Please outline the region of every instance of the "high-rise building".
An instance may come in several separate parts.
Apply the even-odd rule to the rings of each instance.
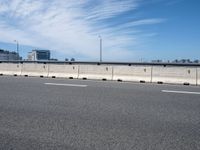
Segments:
[[[32,50],[32,51],[28,53],[28,60],[31,61],[46,60],[50,60],[50,51],[48,50]]]
[[[4,61],[8,61],[11,60],[9,61],[16,60],[21,60],[21,57],[19,56],[20,55],[15,52],[11,52],[6,50],[0,49],[0,60]]]

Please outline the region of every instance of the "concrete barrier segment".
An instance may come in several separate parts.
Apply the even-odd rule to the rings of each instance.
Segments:
[[[35,76],[44,77],[48,77],[48,73],[49,67],[48,69],[49,65],[48,64],[38,63],[23,63],[22,66],[22,71],[21,75],[26,76]]]
[[[182,67],[164,66],[155,66],[153,67],[152,76],[152,82],[159,83],[164,83],[179,84],[183,84],[187,85],[189,84],[196,85],[197,81],[197,69],[194,67]]]
[[[79,77],[77,78],[82,79],[92,79],[107,80],[112,80],[113,76],[113,67],[108,65],[79,65]]]
[[[48,77],[52,77],[54,78],[58,77],[63,78],[68,78],[72,79],[74,78],[78,78],[78,65],[62,64],[49,64],[49,72]]]
[[[20,76],[22,71],[22,64],[18,63],[0,63],[0,74],[5,75],[11,75]]]
[[[113,69],[113,80],[122,81],[134,81],[143,83],[147,82],[151,82],[151,66],[139,66],[135,65],[133,66],[114,66]]]

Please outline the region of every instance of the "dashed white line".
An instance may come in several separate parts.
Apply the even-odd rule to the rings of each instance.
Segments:
[[[196,92],[184,91],[178,91],[166,90],[162,90],[162,92],[167,93],[171,93],[184,94],[189,94],[200,95],[200,92]]]
[[[43,83],[46,85],[51,85],[58,86],[62,86],[75,87],[87,87],[89,85],[85,85],[73,84],[67,84],[53,83]]]

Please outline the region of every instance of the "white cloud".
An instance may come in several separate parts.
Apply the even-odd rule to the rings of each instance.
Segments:
[[[107,60],[117,60],[122,58],[127,58],[134,57],[134,53],[126,47],[136,44],[137,38],[138,37],[128,34],[135,31],[128,32],[125,28],[130,27],[144,25],[159,23],[163,21],[162,19],[144,19],[123,24],[120,26],[115,26],[109,27],[105,25],[108,23],[103,20],[108,19],[112,19],[125,12],[136,9],[139,5],[138,0],[98,0],[94,2],[93,0],[64,0],[60,1],[54,0],[11,0],[7,2],[0,0],[0,41],[5,42],[12,42],[15,38],[22,44],[37,47],[41,47],[63,53],[67,55],[75,55],[75,54],[89,58],[98,59],[99,51],[99,42],[98,35],[102,35],[104,52]]]

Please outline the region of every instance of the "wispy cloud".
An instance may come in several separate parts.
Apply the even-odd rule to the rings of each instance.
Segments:
[[[86,18],[89,19],[98,20],[111,18],[121,14],[122,13],[126,12],[130,10],[136,9],[138,5],[137,1],[135,0],[123,0],[125,1],[109,0],[106,1],[104,0],[100,1],[99,2],[99,3],[91,8],[89,10]]]
[[[143,19],[141,20],[133,21],[126,24],[124,24],[128,27],[133,26],[148,25],[160,23],[166,20],[164,19]]]
[[[137,34],[129,34],[137,32],[136,29],[128,30],[128,28],[136,26],[155,24],[163,22],[165,20],[158,18],[153,18],[133,20],[129,20],[123,23],[118,17],[128,12],[133,11],[139,8],[140,4],[140,0],[98,0],[94,2],[93,0],[65,0],[61,1],[51,0],[10,0],[9,2],[0,0],[0,41],[7,42],[12,42],[13,39],[18,39],[22,44],[54,50],[67,55],[78,55],[82,57],[94,60],[98,58],[99,53],[98,52],[99,46],[98,35],[102,35],[103,39],[104,55],[107,60],[117,60],[122,57],[125,58],[129,58],[134,57],[134,53],[130,47],[137,44]],[[118,19],[114,26],[110,25],[109,23],[115,20],[117,17]]]

